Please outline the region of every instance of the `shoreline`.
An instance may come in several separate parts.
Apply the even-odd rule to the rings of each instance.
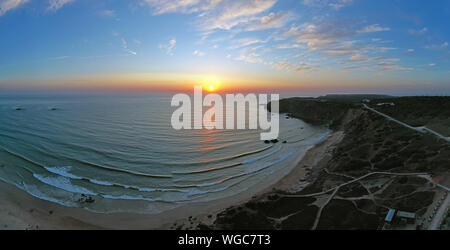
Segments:
[[[343,136],[342,131],[333,132],[324,140],[297,154],[286,164],[289,171],[279,171],[279,176],[270,183],[263,183],[267,186],[261,188],[257,192],[244,192],[222,199],[213,201],[193,203],[185,205],[157,214],[118,213],[108,214],[95,213],[82,208],[71,208],[37,198],[10,184],[0,181],[0,201],[0,230],[11,229],[17,230],[30,229],[41,229],[45,230],[58,229],[66,230],[73,229],[77,230],[86,229],[170,229],[178,228],[195,229],[195,225],[202,224],[208,225],[213,223],[217,214],[229,207],[238,205],[249,201],[256,197],[275,190],[297,190],[301,189],[311,182],[315,172],[321,168],[321,162],[327,158],[333,146],[340,142]]]

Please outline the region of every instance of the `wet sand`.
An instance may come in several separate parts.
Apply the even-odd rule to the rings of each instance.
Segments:
[[[271,183],[261,183],[266,187],[255,187],[258,191],[243,192],[233,196],[219,200],[202,203],[193,203],[158,214],[129,214],[125,213],[107,214],[93,213],[81,208],[70,208],[36,198],[12,185],[0,181],[0,230],[19,230],[30,229],[45,230],[60,229],[64,230],[99,229],[168,229],[173,228],[174,223],[181,225],[189,224],[193,225],[201,223],[207,225],[213,222],[217,213],[233,205],[237,205],[248,201],[255,196],[275,189],[288,190],[301,190],[313,177],[316,170],[320,168],[322,161],[331,154],[332,149],[343,137],[342,132],[335,132],[322,142],[312,147],[306,152],[301,152],[287,162],[287,172],[280,171]]]

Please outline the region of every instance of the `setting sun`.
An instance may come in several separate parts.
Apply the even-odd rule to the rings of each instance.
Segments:
[[[201,82],[204,90],[211,92],[217,91],[218,90],[220,85],[220,81],[217,79],[211,77],[206,79]]]

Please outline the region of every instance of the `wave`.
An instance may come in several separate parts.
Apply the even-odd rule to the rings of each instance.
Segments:
[[[297,150],[295,150],[291,152],[282,156],[279,160],[260,165],[254,166],[247,168],[245,172],[246,174],[250,174],[255,173],[272,166],[282,162],[294,154]]]
[[[113,186],[116,185],[105,181],[101,181],[93,179],[89,179],[90,182],[94,184],[105,186]]]
[[[72,184],[71,180],[68,178],[60,176],[56,177],[45,176],[43,175],[37,174],[33,174],[33,177],[45,184],[73,193],[82,194],[92,195],[96,195],[98,194],[86,188],[82,187]]]
[[[212,167],[210,168],[197,170],[187,171],[175,171],[171,173],[175,174],[195,174],[208,172],[220,170],[232,167],[240,166],[253,163],[260,160],[264,159],[271,156],[280,151],[282,147],[280,146],[279,148],[268,154],[258,157],[254,158],[241,162],[225,165],[216,167]]]
[[[22,185],[19,184],[6,179],[0,176],[0,180],[4,181],[6,183],[13,185],[19,189],[24,191],[33,196],[39,199],[48,201],[59,204],[60,205],[68,207],[75,207],[76,205],[75,203],[68,201],[64,201],[51,197],[44,193],[40,191],[38,187],[34,185],[29,185],[23,182],[22,181]]]
[[[214,182],[208,183],[197,184],[183,185],[176,185],[177,188],[183,188],[200,187],[208,187],[220,184],[235,178],[241,177],[245,175],[245,173],[241,173],[239,174],[227,177],[224,178]]]
[[[227,165],[220,166],[218,167],[214,167],[206,169],[195,170],[189,171],[175,171],[171,173],[173,174],[195,174],[208,172],[217,170],[224,169],[237,166],[243,165],[243,163],[239,162],[240,163],[235,163]]]
[[[212,163],[221,161],[225,161],[234,159],[249,155],[250,155],[262,152],[274,146],[272,145],[266,147],[252,151],[246,152],[243,153],[225,157],[208,160],[198,162],[194,162],[174,163],[169,163],[172,165],[196,165]]]
[[[118,196],[108,195],[101,195],[102,197],[106,199],[121,200],[139,200],[153,202],[158,201],[162,201],[160,200],[153,199],[151,198],[147,198],[142,196],[138,196],[122,195]]]
[[[84,178],[72,174],[68,172],[71,168],[71,166],[62,166],[60,167],[44,167],[46,170],[57,175],[58,175],[72,179],[77,179],[79,180]]]
[[[241,163],[244,165],[249,164],[266,158],[271,156],[280,151],[282,147],[280,146],[279,148],[268,154],[264,155],[263,156],[252,159],[250,159]]]
[[[155,178],[172,178],[172,176],[170,175],[162,175],[145,173],[129,170],[124,169],[120,169],[112,167],[105,166],[98,164],[92,163],[87,161],[75,159],[71,159],[78,162],[82,164],[94,167],[101,169],[109,170],[111,171],[125,173],[137,176],[141,176]]]
[[[311,146],[319,143],[325,140],[331,133],[331,132],[329,129],[328,131],[324,133],[324,134],[319,137],[307,142],[305,145],[307,146]]]

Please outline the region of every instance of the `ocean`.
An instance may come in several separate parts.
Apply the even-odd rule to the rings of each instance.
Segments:
[[[172,112],[177,108],[170,106],[172,95],[166,94],[53,94],[7,95],[0,95],[0,179],[17,187],[38,198],[70,207],[81,207],[97,213],[115,213],[122,212],[155,214],[193,202],[212,202],[244,192],[257,192],[265,182],[288,173],[294,167],[288,162],[327,136],[331,132],[325,127],[313,126],[297,119],[289,119],[284,115],[280,115],[280,143],[266,145],[260,138],[260,130],[174,130],[170,124]]]

